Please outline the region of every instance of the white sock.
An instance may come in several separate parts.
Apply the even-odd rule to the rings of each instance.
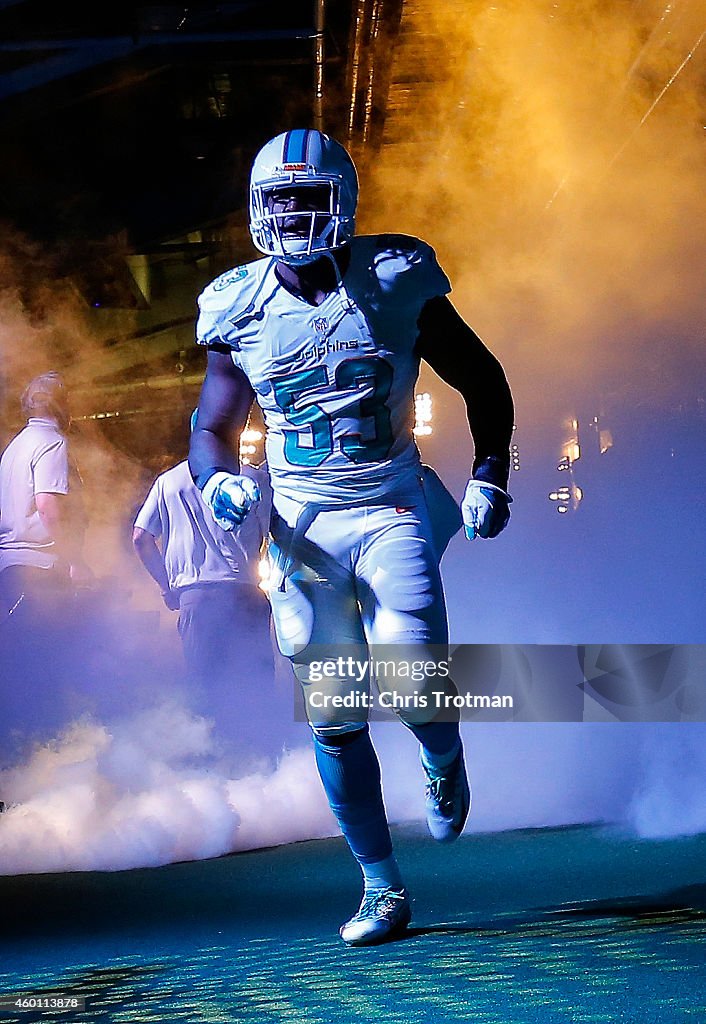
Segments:
[[[426,768],[435,773],[440,774],[454,762],[462,748],[460,738],[452,749],[442,754],[433,753],[420,745],[422,762]]]
[[[388,888],[403,889],[403,883],[400,871],[394,853],[383,860],[370,864],[359,864],[363,873],[365,890]]]

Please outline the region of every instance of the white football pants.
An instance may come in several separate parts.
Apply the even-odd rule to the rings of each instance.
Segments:
[[[407,495],[400,506],[380,505],[320,510],[278,496],[270,549],[272,571],[270,596],[277,639],[281,652],[290,659],[303,689],[309,722],[321,735],[357,730],[367,718],[364,695],[370,694],[370,673],[353,680],[349,672],[312,680],[311,665],[322,659],[352,654],[365,661],[369,645],[396,645],[395,656],[419,663],[437,663],[448,642],[446,609],[439,569],[439,553],[432,540],[432,528],[422,487],[412,502]],[[417,725],[429,722],[437,715],[431,691],[456,692],[451,683],[432,670],[431,674],[416,672],[416,678],[395,673],[384,679],[378,674],[375,681],[380,692],[394,690],[395,700],[408,706],[394,708],[403,720]],[[336,707],[327,697],[346,696],[360,707]],[[309,698],[315,688],[317,708]],[[389,649],[379,653],[389,659]]]

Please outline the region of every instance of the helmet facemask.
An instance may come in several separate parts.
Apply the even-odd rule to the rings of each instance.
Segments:
[[[291,175],[290,183],[280,178],[251,184],[251,231],[254,243],[259,250],[294,266],[313,262],[349,241],[354,231],[354,217],[342,213],[341,184],[330,177],[312,175],[303,181],[297,176]],[[300,200],[293,209],[277,208],[283,204],[277,202],[278,194],[288,195],[296,191],[302,199],[308,190],[317,194],[309,209]]]

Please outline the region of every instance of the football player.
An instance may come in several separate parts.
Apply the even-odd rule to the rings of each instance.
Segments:
[[[285,132],[267,143],[253,161],[248,216],[252,240],[264,258],[221,274],[200,296],[196,339],[208,349],[207,366],[189,458],[192,474],[215,518],[226,529],[237,528],[259,497],[250,480],[239,473],[236,441],[255,399],[262,407],[267,429],[266,454],[274,492],[270,552],[274,572],[270,594],[278,642],[302,684],[324,791],[363,875],[364,893],[359,910],[339,931],[348,945],[374,944],[402,931],[410,920],[410,902],[393,851],[381,792],[380,771],[362,707],[371,679],[327,676],[314,685],[310,666],[321,651],[350,651],[341,645],[391,644],[418,662],[434,661],[449,640],[439,565],[442,549],[463,521],[467,537],[496,537],[509,520],[509,447],[513,423],[512,398],[502,367],[446,298],[451,287],[430,246],[417,238],[392,234],[354,235],[358,182],[354,164],[343,146],[320,131],[302,129]],[[425,475],[413,436],[415,386],[421,358],[464,397],[475,450],[471,476],[456,521],[437,524],[431,495],[439,482]],[[458,726],[428,701],[414,699],[398,715],[419,742],[429,828],[435,838],[445,843],[460,836],[469,810],[470,796]],[[431,674],[406,685],[420,697],[440,689],[440,678]],[[334,699],[355,690],[357,710],[342,710]],[[396,677],[393,688],[399,693],[405,682]]]

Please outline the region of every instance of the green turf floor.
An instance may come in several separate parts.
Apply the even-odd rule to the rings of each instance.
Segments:
[[[470,835],[451,847],[438,847],[416,827],[395,830],[396,846],[414,902],[413,923],[405,939],[374,948],[349,950],[338,939],[337,928],[358,901],[358,879],[341,840],[327,840],[148,870],[0,878],[0,914],[2,922],[0,993],[82,996],[87,1002],[85,1012],[30,1014],[0,1012],[1,1021],[60,1020],[101,1024],[109,1022],[226,1022],[336,1024],[381,1020],[393,1024],[471,1021],[481,1024],[557,1024],[616,1021],[643,1024],[706,1021],[706,836],[658,842],[639,841],[606,828],[590,827],[517,831],[491,835]]]

